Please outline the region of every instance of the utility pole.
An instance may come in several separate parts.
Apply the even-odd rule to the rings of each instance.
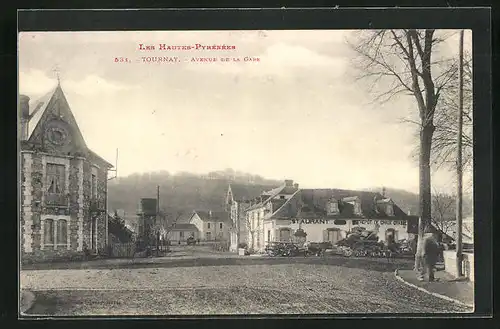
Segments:
[[[156,225],[155,225],[157,229],[155,234],[157,257],[159,253],[159,241],[160,227],[159,223],[160,217],[160,187],[158,184],[157,189],[157,200],[156,219]]]
[[[462,142],[463,120],[463,54],[464,30],[460,30],[459,53],[459,91],[458,95],[459,99],[458,127],[457,138],[457,157],[456,161],[457,179],[457,188],[456,211],[456,260],[457,272],[459,277],[463,276],[462,265],[462,257],[463,259],[462,250],[462,201],[463,195],[462,186],[463,182],[462,153]]]

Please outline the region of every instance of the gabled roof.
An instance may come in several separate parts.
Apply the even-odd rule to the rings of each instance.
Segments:
[[[113,165],[87,147],[87,146],[69,105],[66,99],[60,84],[59,84],[46,94],[30,104],[27,135],[25,139],[28,141],[32,140],[33,133],[35,132],[46,112],[50,112],[54,107],[61,104],[56,102],[63,102],[64,108],[63,110],[67,111],[68,117],[64,120],[75,128],[75,134],[83,148],[82,151],[97,161],[102,163],[109,168],[113,168]],[[40,130],[43,126],[37,129]]]
[[[192,215],[197,214],[200,219],[205,222],[227,222],[231,221],[228,212],[218,211],[214,211],[210,212],[210,211],[199,210],[195,210]]]
[[[264,192],[272,190],[275,186],[256,185],[232,184],[230,183],[229,188],[233,196],[233,200],[238,201],[246,201],[251,200],[263,194]]]

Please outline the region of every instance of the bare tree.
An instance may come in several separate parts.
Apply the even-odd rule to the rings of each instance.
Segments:
[[[247,231],[250,235],[250,246],[252,250],[255,248],[255,233],[259,234],[260,226],[260,219],[255,219],[251,216],[247,215],[249,216],[246,216],[246,225]]]
[[[432,222],[436,227],[437,229],[446,234],[451,235],[454,228],[455,222],[454,220],[455,216],[455,197],[435,190],[433,194],[432,203]]]
[[[159,216],[161,219],[161,221],[157,228],[158,232],[161,232],[164,236],[167,240],[170,233],[173,229],[181,216],[183,215],[183,211],[178,211],[176,215],[169,214],[163,210],[161,210]]]
[[[458,75],[454,73],[452,81],[438,104],[438,110],[436,111],[435,122],[436,128],[433,141],[432,149],[433,163],[438,166],[445,165],[455,170],[455,160],[454,156],[457,151],[457,135],[458,127],[457,118],[459,111],[458,96]],[[464,104],[463,111],[462,156],[463,166],[466,171],[472,169],[472,155],[473,145],[472,126],[473,122],[472,117],[473,108],[472,89],[472,59],[470,54],[465,54],[464,67]]]
[[[431,222],[431,157],[433,137],[436,128],[434,120],[438,102],[445,88],[449,86],[457,70],[456,60],[441,58],[434,59],[438,45],[445,39],[436,37],[434,29],[418,30],[410,30],[377,30],[361,32],[356,42],[350,44],[352,48],[357,54],[354,64],[361,73],[358,78],[372,81],[372,87],[384,89],[377,91],[376,101],[387,102],[395,96],[402,94],[409,95],[415,99],[418,116],[417,122],[419,129],[419,210],[420,214],[419,231],[419,237],[422,237],[425,229]],[[415,268],[420,267],[420,258],[418,253],[415,258]]]

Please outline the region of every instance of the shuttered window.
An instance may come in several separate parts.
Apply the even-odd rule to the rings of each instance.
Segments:
[[[65,183],[65,165],[47,163],[46,168],[48,192],[55,194],[60,194],[64,193]]]
[[[54,243],[54,220],[52,219],[45,219],[44,222],[44,245],[53,245]]]
[[[58,228],[57,231],[57,244],[58,246],[67,247],[68,242],[67,221],[62,219],[61,219],[57,221]]]

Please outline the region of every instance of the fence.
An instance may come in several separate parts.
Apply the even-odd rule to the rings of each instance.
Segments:
[[[134,257],[134,255],[136,251],[136,247],[135,243],[131,242],[133,243],[112,243],[111,246],[111,257],[117,257],[130,258]]]

